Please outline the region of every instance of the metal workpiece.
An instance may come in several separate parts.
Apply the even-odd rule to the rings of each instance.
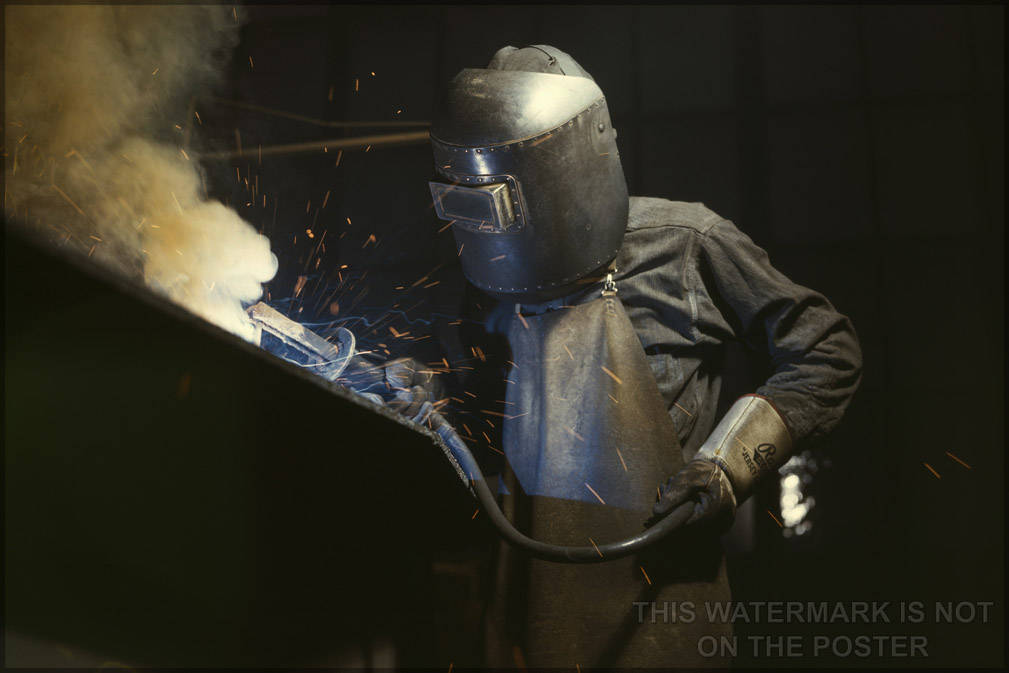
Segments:
[[[737,502],[742,503],[752,493],[755,483],[765,475],[774,472],[787,461],[793,450],[793,443],[787,427],[782,418],[771,402],[765,398],[757,395],[745,395],[736,401],[717,425],[697,453],[696,457],[714,462],[722,468],[731,482]]]
[[[353,332],[341,327],[336,330],[336,343],[331,342],[280,313],[262,301],[246,310],[254,327],[253,344],[287,361],[305,368],[333,382],[340,376],[355,353],[355,338]]]

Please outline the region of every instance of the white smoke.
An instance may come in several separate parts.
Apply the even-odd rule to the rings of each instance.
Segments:
[[[5,6],[4,129],[6,176],[4,203],[7,218],[33,228],[54,245],[72,246],[113,270],[145,284],[205,319],[248,339],[252,334],[242,306],[259,298],[263,283],[273,278],[277,263],[267,240],[229,208],[204,198],[200,168],[181,146],[191,96],[214,82],[237,41],[237,13],[224,6],[35,6]]]

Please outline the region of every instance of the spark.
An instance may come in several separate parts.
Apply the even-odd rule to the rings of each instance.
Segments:
[[[597,545],[591,537],[588,538],[588,539],[599,555],[602,559],[603,555],[602,553],[599,549]]]
[[[475,399],[477,398],[477,395],[474,394],[468,391],[463,391],[464,393],[465,394]]]
[[[342,157],[343,150],[341,149],[342,150],[338,150],[337,158],[334,167],[340,166],[340,162]]]
[[[649,585],[653,584],[652,583],[647,573],[643,567],[644,566],[639,566],[640,569],[645,578]]]
[[[923,464],[937,479],[941,479],[941,477],[937,471],[931,466],[927,463],[923,463]]]
[[[614,403],[619,404],[619,402],[613,395],[609,394],[608,395],[608,396]]]
[[[693,417],[692,416],[692,414],[686,409],[674,401],[674,405],[689,416]]]
[[[202,121],[197,111],[194,110],[194,114],[196,119],[200,125],[202,125]]]
[[[614,373],[604,366],[601,366],[601,369],[609,376],[618,384],[622,384],[621,379],[614,374]]]
[[[251,55],[247,58],[249,58],[250,68],[250,70],[254,70],[254,64],[252,56]]]
[[[620,461],[622,465],[625,472],[628,472],[627,467],[621,452],[620,453],[620,449],[615,447]]]
[[[191,159],[190,158],[184,149],[180,148],[180,152],[182,155],[187,161]]]
[[[356,93],[359,89],[359,78],[355,78],[354,83],[354,90]]]
[[[352,225],[352,222],[350,217],[349,216],[345,218],[347,219],[346,220],[348,225]]]
[[[592,492],[592,493],[601,503],[605,505],[606,504],[605,502],[597,492],[586,482],[584,485],[585,485],[588,490]]]
[[[159,67],[157,67],[152,71],[151,75],[153,76],[156,76],[159,70]]]
[[[569,357],[572,361],[574,360],[573,356],[571,352],[566,344],[563,345],[564,349],[569,356]]]
[[[971,466],[964,461],[948,451],[946,451],[945,454],[968,469],[971,469]]]
[[[769,509],[767,510],[766,510],[768,514],[778,525],[778,526],[783,528],[782,524]]]
[[[451,226],[456,221],[452,220],[439,229],[437,233],[441,233],[443,232]]]
[[[584,437],[577,433],[574,429],[569,427],[565,427],[566,430],[575,437],[579,440],[584,442],[585,441]]]
[[[463,243],[460,247],[458,251],[457,256],[461,256],[461,253],[463,249],[465,244]]]
[[[507,255],[503,254],[496,257],[489,259],[489,262],[493,262],[498,261],[505,258],[506,256]]]
[[[481,413],[505,418],[509,418],[510,417],[505,414],[500,412],[489,410],[481,410]]]
[[[242,149],[240,132],[237,128],[234,130],[236,141],[237,151],[240,156],[242,153]]]
[[[294,297],[298,297],[305,285],[307,281],[308,277],[304,275],[299,275],[296,281],[296,284],[294,290]]]
[[[330,196],[331,190],[327,190],[326,195],[325,193],[324,199],[322,204],[322,208],[325,208],[327,204],[329,196]]]
[[[524,328],[527,330],[529,329],[529,326],[525,318],[521,313],[517,313],[516,315],[517,315]]]
[[[58,185],[53,184],[52,187],[82,216],[86,217],[85,213],[81,209],[64,191],[57,186]]]

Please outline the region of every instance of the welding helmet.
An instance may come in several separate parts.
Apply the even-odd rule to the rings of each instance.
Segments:
[[[610,262],[620,249],[627,221],[629,199],[605,97],[592,78],[567,54],[546,44],[521,48],[507,47],[499,50],[486,69],[463,69],[449,84],[430,133],[438,179],[430,183],[436,214],[452,224],[464,274],[475,287],[498,297],[527,302],[559,295]]]

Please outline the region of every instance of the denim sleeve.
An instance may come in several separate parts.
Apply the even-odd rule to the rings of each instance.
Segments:
[[[791,281],[771,265],[766,252],[730,222],[723,220],[701,236],[696,253],[697,291],[707,295],[706,305],[719,314],[711,317],[749,345],[768,354],[773,374],[754,392],[769,398],[782,415],[796,443],[815,440],[829,433],[839,422],[860,381],[862,364],[861,350],[850,319],[838,312],[823,295]]]

